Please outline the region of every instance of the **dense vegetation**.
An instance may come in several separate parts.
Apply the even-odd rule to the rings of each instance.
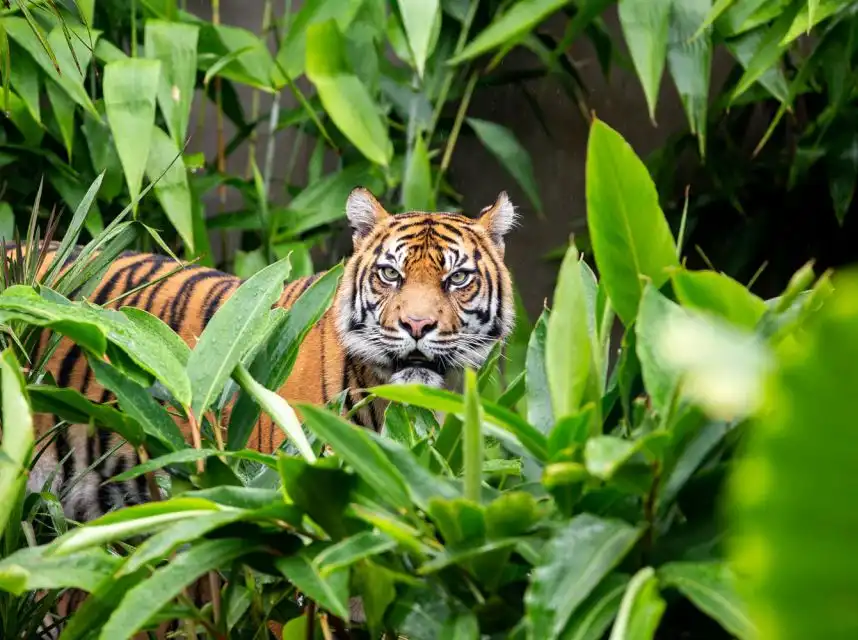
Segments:
[[[594,40],[606,73],[620,56],[600,16],[612,2],[312,2],[278,17],[270,1],[262,36],[200,19],[165,1],[65,3],[14,1],[0,13],[0,72],[8,117],[0,131],[4,182],[0,236],[61,237],[61,249],[43,281],[34,282],[39,253],[5,265],[0,295],[2,422],[0,457],[0,637],[31,638],[64,589],[92,593],[61,638],[119,638],[177,619],[188,637],[263,638],[268,621],[285,622],[287,638],[327,638],[349,618],[349,597],[360,596],[367,621],[350,626],[351,637],[464,638],[853,638],[856,596],[853,423],[850,398],[858,360],[858,275],[815,271],[792,255],[768,283],[781,294],[765,301],[725,272],[689,269],[682,250],[702,234],[720,201],[740,206],[760,182],[786,202],[785,175],[814,196],[813,216],[826,216],[820,193],[831,192],[830,218],[848,224],[855,178],[844,133],[854,117],[854,3],[830,1],[620,2],[620,22],[651,111],[665,64],[684,102],[690,130],[646,167],[610,125],[592,120],[587,156],[587,262],[574,244],[564,248],[555,295],[532,327],[525,317],[505,351],[496,350],[480,372],[468,372],[462,393],[405,385],[371,390],[390,401],[382,434],[355,430],[341,402],[300,409],[305,423],[273,392],[287,376],[302,336],[329,304],[342,270],[333,240],[346,192],[361,181],[403,208],[453,208],[459,198],[445,176],[458,136],[473,130],[541,208],[527,155],[507,129],[466,116],[473,93],[482,85],[552,74],[578,103],[586,95],[565,50],[581,33]],[[209,231],[239,232],[245,251],[221,264],[249,278],[215,317],[192,351],[157,318],[133,310],[109,311],[82,300],[108,263],[129,246],[154,247],[210,262]],[[114,431],[152,459],[122,477],[169,471],[168,500],[117,511],[91,523],[69,522],[51,491],[25,492],[26,473],[55,432],[71,421]],[[257,129],[299,128],[296,144],[315,149],[305,187],[251,159],[248,174],[226,174],[224,158]],[[96,404],[43,376],[45,362],[29,359],[38,332],[46,328],[75,340],[118,403]],[[238,133],[212,159],[183,154],[195,89],[205,93]],[[332,269],[288,312],[269,309],[285,281],[313,269],[310,248]],[[271,457],[247,449],[247,434],[262,410],[289,434],[289,445]],[[754,109],[774,115],[753,165],[743,165],[733,144]],[[674,201],[675,163],[690,139],[699,159],[698,196]],[[738,70],[712,102],[703,85],[715,46],[723,44],[735,55]],[[241,192],[245,208],[205,219],[199,198],[224,184]],[[498,60],[520,46],[535,53],[540,66],[520,77],[498,70]],[[270,112],[242,113],[234,86],[244,84],[272,96]],[[184,596],[185,586],[209,575],[221,589],[201,610]],[[180,437],[169,414],[192,416],[201,433],[196,448]],[[31,415],[44,410],[66,420],[36,442]],[[568,18],[562,41],[554,41],[537,27],[556,10]],[[730,254],[741,270],[760,256],[762,243]],[[86,245],[72,270],[61,276],[56,268],[77,242]],[[75,213],[43,220],[41,203],[62,201]],[[771,221],[778,210],[753,198],[753,216]],[[279,110],[284,91],[298,97],[297,109]],[[224,425],[221,410],[231,397],[239,407]],[[271,192],[278,181],[286,185],[287,206]],[[326,154],[334,151],[337,168],[325,174]],[[810,54],[799,38],[815,27]],[[802,121],[784,123],[801,102]]]

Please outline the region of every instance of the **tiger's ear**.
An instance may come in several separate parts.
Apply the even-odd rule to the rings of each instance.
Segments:
[[[517,223],[517,213],[505,190],[499,194],[495,203],[483,209],[478,220],[479,224],[485,228],[490,238],[502,253],[504,249],[504,237]]]
[[[353,240],[355,244],[367,236],[379,222],[390,215],[372,194],[369,190],[363,187],[357,187],[351,191],[348,197],[346,207],[346,214],[353,232]]]

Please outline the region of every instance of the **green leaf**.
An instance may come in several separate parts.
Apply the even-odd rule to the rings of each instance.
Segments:
[[[655,122],[655,113],[659,91],[667,51],[671,6],[674,0],[619,0],[619,17],[625,39],[636,71],[644,91],[651,121]]]
[[[701,157],[705,156],[707,113],[713,47],[710,30],[702,26],[711,7],[711,0],[673,0],[670,14],[667,56],[670,72],[684,108],[691,132],[698,137]]]
[[[610,479],[620,467],[628,461],[639,449],[638,441],[632,441],[612,436],[596,436],[587,440],[585,451],[586,466],[589,473],[598,478],[605,480]]]
[[[712,562],[673,562],[660,566],[657,571],[660,584],[664,587],[673,587],[677,589],[707,615],[716,620],[732,635],[743,640],[749,640],[758,636],[737,590],[736,577],[727,565],[721,561]]]
[[[146,175],[150,181],[158,180],[154,186],[154,192],[165,213],[190,252],[194,252],[192,197],[188,181],[187,172],[180,149],[173,140],[157,126],[153,126],[151,130],[149,154],[145,167]]]
[[[0,380],[2,387],[0,394],[2,401],[2,442],[0,442],[0,481],[0,536],[5,529],[18,498],[26,484],[28,467],[35,437],[32,415],[22,374],[17,360],[11,347],[0,354]]]
[[[491,24],[476,36],[460,53],[449,60],[447,64],[458,64],[499,48],[506,48],[511,46],[549,16],[569,2],[569,0],[518,0],[502,15],[493,20]]]
[[[154,572],[152,576],[127,592],[102,629],[99,638],[103,640],[124,640],[131,637],[145,626],[149,619],[183,591],[185,587],[209,571],[221,566],[226,566],[234,560],[255,550],[253,545],[249,545],[245,540],[228,538],[200,542],[187,551],[178,555],[168,564]]]
[[[183,146],[187,133],[196,80],[197,56],[197,47],[199,35],[199,27],[191,24],[148,19],[145,24],[145,46],[146,56],[161,61],[161,72],[157,95],[158,102],[174,144],[178,146]]]
[[[30,112],[24,103],[14,92],[9,92],[9,113],[8,118],[20,132],[26,144],[36,147],[40,145],[42,139],[44,134],[44,130],[40,124],[34,120]]]
[[[435,22],[441,20],[439,0],[397,0],[399,10],[418,74],[422,78],[424,74],[426,61],[432,52],[432,33]]]
[[[435,210],[434,194],[431,177],[431,167],[427,147],[422,135],[418,135],[415,140],[414,146],[411,152],[410,159],[403,181],[403,200],[405,209],[415,211],[431,211]]]
[[[370,561],[355,566],[353,574],[355,585],[360,595],[369,628],[374,637],[380,637],[382,633],[383,618],[386,610],[396,597],[396,590],[391,571]],[[304,640],[305,635],[295,640]]]
[[[538,213],[542,214],[543,208],[534,174],[532,162],[529,154],[509,129],[495,123],[468,117],[467,121],[483,144],[500,162],[522,188]]]
[[[284,322],[276,327],[255,357],[250,369],[251,375],[268,389],[279,390],[286,381],[295,363],[299,349],[305,337],[320,320],[331,305],[344,269],[341,265],[337,265],[322,275],[293,303]],[[233,409],[228,430],[228,445],[231,450],[245,446],[259,415],[260,407],[246,392],[239,396]]]
[[[71,99],[56,83],[48,82],[46,85],[46,90],[54,118],[57,124],[67,156],[70,162],[72,161],[73,142],[75,127],[75,111],[76,105]]]
[[[307,56],[307,76],[315,86],[325,110],[341,132],[369,160],[385,167],[391,162],[392,146],[389,138],[386,123],[364,84],[353,72],[349,64],[342,36],[335,22],[330,20],[308,27],[306,36]]]
[[[658,580],[654,570],[650,567],[645,567],[637,572],[632,578],[627,587],[614,625],[609,640],[652,640],[666,605],[658,590]]]
[[[341,619],[349,619],[348,600],[348,583],[349,573],[348,569],[341,569],[332,572],[323,577],[315,561],[319,553],[324,551],[327,546],[322,543],[316,543],[292,556],[275,560],[274,565],[298,589],[314,601]]]
[[[81,75],[77,69],[68,46],[62,46],[54,49],[61,71],[61,75],[56,69],[38,36],[33,31],[26,19],[7,15],[0,18],[9,38],[25,49],[41,68],[46,77],[60,85],[67,94],[79,105],[96,117],[97,113],[88,95]],[[95,43],[100,32],[70,25],[69,30],[72,35],[73,46],[78,60],[89,60],[86,52],[89,42]]]
[[[363,531],[322,550],[314,559],[314,563],[320,570],[320,576],[325,577],[336,571],[349,567],[360,561],[385,552],[394,548],[397,544],[384,534],[368,531]]]
[[[479,504],[481,495],[482,469],[484,455],[483,450],[483,438],[481,430],[482,418],[482,410],[477,386],[476,373],[471,369],[466,369],[465,374],[465,387],[463,432],[464,436],[463,453],[464,497]]]
[[[667,268],[678,266],[675,242],[659,205],[658,194],[645,166],[618,133],[597,119],[592,125],[588,145],[586,175],[587,219],[596,263],[604,286],[613,307],[625,325],[629,325],[635,318],[644,287],[640,276],[647,276],[655,287],[660,287],[668,277]]]
[[[527,345],[525,373],[527,390],[527,420],[543,433],[547,435],[552,429],[554,425],[554,417],[551,401],[551,396],[546,367],[547,354],[546,349],[548,312],[544,310],[535,324]]]
[[[42,82],[42,75],[32,57],[24,51],[13,45],[10,56],[15,62],[10,68],[10,77],[11,85],[29,111],[32,118],[36,123],[41,124],[40,86]],[[0,36],[0,41],[5,40],[5,36]]]
[[[385,385],[372,388],[371,392],[380,397],[395,401],[411,404],[429,409],[462,415],[464,414],[464,402],[462,397],[449,391],[417,385]],[[547,460],[547,442],[545,436],[513,412],[489,401],[481,400],[485,422],[496,426],[515,437],[533,456],[542,461]]]
[[[711,271],[695,271],[677,270],[671,276],[673,289],[680,303],[685,307],[717,315],[736,325],[750,330],[754,329],[766,310],[765,302],[736,281],[724,274]]]
[[[115,483],[128,481],[146,473],[160,469],[173,464],[191,462],[217,456],[251,460],[275,468],[275,459],[270,455],[247,449],[236,451],[221,451],[217,449],[203,449],[185,448],[149,460],[110,478],[109,482]]]
[[[318,437],[329,444],[337,454],[351,466],[359,476],[383,498],[397,508],[410,510],[412,506],[403,477],[393,464],[389,461],[379,447],[365,433],[339,417],[325,410],[311,405],[302,404],[298,406],[308,428]]]
[[[148,436],[155,438],[173,450],[182,449],[187,446],[184,438],[173,420],[163,407],[139,384],[123,374],[112,365],[92,357],[88,357],[89,365],[95,374],[97,382],[115,394],[123,411],[139,425]]]
[[[243,283],[215,314],[202,333],[188,360],[187,369],[193,392],[192,410],[198,419],[214,400],[249,346],[253,344],[264,328],[269,311],[281,295],[283,284],[289,274],[290,264],[287,258],[267,267]]]
[[[47,546],[22,548],[0,561],[0,589],[20,597],[24,592],[52,589],[77,588],[92,592],[102,580],[112,575],[122,561],[121,557],[109,553],[102,549],[88,549],[74,554],[59,556],[46,554]]]
[[[768,380],[764,405],[742,443],[742,455],[729,477],[725,514],[729,514],[730,565],[736,575],[736,586],[748,605],[751,620],[759,626],[760,638],[776,633],[783,638],[848,638],[858,634],[858,619],[851,604],[858,590],[858,559],[853,552],[858,511],[841,506],[838,497],[858,495],[858,477],[853,473],[858,453],[851,444],[854,432],[854,383],[858,353],[858,277],[852,268],[833,279],[834,291],[802,334],[801,345],[781,352]]]
[[[191,352],[186,342],[163,321],[158,317],[142,309],[127,306],[121,307],[120,312],[127,317],[133,327],[133,331],[137,334],[147,334],[152,344],[159,343],[182,366],[186,366]]]
[[[732,56],[747,70],[757,51],[761,48],[765,35],[765,28],[759,28],[743,34],[736,38],[728,39],[725,43]],[[772,65],[759,76],[756,81],[782,103],[788,102],[790,93],[788,83],[782,68],[777,65]]]
[[[834,212],[838,222],[842,225],[853,201],[858,180],[858,135],[844,135],[837,150],[826,158],[828,171],[829,191],[834,208]]]
[[[605,577],[624,557],[635,543],[642,531],[619,520],[605,520],[586,513],[573,518],[555,534],[543,548],[539,564],[534,569],[529,587],[525,596],[525,606],[530,625],[529,638],[549,640],[560,637],[567,623],[578,608]]]
[[[155,109],[161,65],[160,61],[135,58],[109,63],[104,68],[103,90],[106,115],[123,169],[132,202],[137,200],[150,151],[155,114]]]
[[[0,239],[6,239],[7,245],[13,241],[15,230],[15,217],[11,205],[7,202],[0,202]]]
[[[580,606],[569,622],[561,637],[565,640],[601,640],[617,613],[624,593],[629,582],[629,576],[614,573],[609,575],[600,583]]]
[[[97,117],[84,111],[83,116],[82,129],[92,165],[103,168],[103,188],[99,190],[100,197],[106,201],[113,201],[123,189],[124,183],[124,176],[110,129],[105,117],[101,114]],[[63,241],[69,236],[64,235]]]
[[[554,416],[558,419],[577,413],[588,400],[598,400],[597,376],[593,358],[593,345],[588,327],[586,295],[580,259],[575,244],[571,243],[562,264],[554,294],[553,308],[547,322],[545,366],[550,389]]]

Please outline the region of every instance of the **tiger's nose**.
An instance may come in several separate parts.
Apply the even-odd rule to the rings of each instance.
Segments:
[[[410,316],[400,318],[400,325],[416,340],[418,340],[426,335],[430,331],[437,326],[437,320],[433,318],[417,318]]]

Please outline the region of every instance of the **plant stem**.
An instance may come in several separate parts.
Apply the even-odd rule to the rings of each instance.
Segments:
[[[200,428],[196,418],[190,408],[186,408],[192,437],[192,443],[195,449],[200,450],[202,449],[202,444],[201,439]],[[196,463],[198,473],[202,474],[204,471],[204,459],[199,459]]]
[[[463,424],[464,494],[466,499],[479,503],[481,494],[483,454],[483,441],[481,429],[482,415],[481,417],[482,408],[479,397],[477,375],[472,369],[467,369],[465,373],[465,419]]]
[[[137,0],[131,0],[131,57],[136,59],[137,55]]]
[[[254,126],[250,134],[248,142],[248,159],[245,173],[247,181],[253,178],[251,158],[255,157],[258,134],[256,127]],[[267,39],[267,34],[270,28],[271,17],[272,13],[272,0],[265,0],[263,10],[263,14],[261,28],[261,36],[263,40]],[[260,90],[254,87],[251,98],[251,113],[250,122],[256,122],[259,114]]]
[[[447,142],[442,160],[438,172],[434,191],[437,198],[443,176],[449,166],[454,148],[474,90],[478,77],[478,72],[474,71],[471,75],[467,85],[455,119],[454,124]]]

